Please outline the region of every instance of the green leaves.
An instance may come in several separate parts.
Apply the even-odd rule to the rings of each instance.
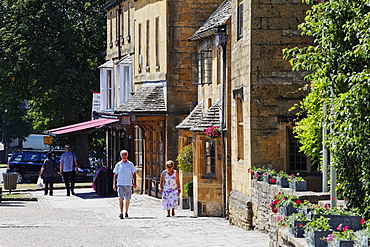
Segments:
[[[181,150],[176,159],[177,162],[178,160],[178,165],[179,169],[185,173],[194,171],[193,170],[193,149],[192,144],[191,144],[184,146]]]
[[[46,129],[82,121],[90,119],[91,93],[99,88],[99,72],[96,68],[105,60],[102,54],[105,49],[106,36],[105,31],[106,23],[105,12],[102,6],[105,4],[106,0],[100,0],[91,2],[82,0],[73,1],[63,0],[25,0],[21,1],[11,0],[0,0],[0,15],[4,17],[0,22],[0,98],[3,104],[7,103],[9,117],[16,117],[15,113],[22,101],[27,100],[31,102],[31,108],[29,112],[29,118],[33,123],[34,128],[38,133]]]
[[[370,0],[335,0],[324,4],[315,4],[307,14],[305,22],[298,26],[305,35],[312,36],[316,39],[314,45],[300,48],[296,48],[284,51],[285,58],[290,59],[293,70],[306,70],[310,72],[305,78],[311,84],[308,96],[301,103],[301,107],[308,117],[298,122],[295,131],[302,144],[302,149],[307,155],[311,155],[316,163],[321,160],[322,140],[321,126],[325,121],[332,130],[324,140],[328,146],[337,170],[339,187],[342,195],[348,200],[349,205],[359,207],[365,212],[370,199],[370,176],[367,172],[370,168],[370,155],[369,151],[370,143],[370,72],[369,68],[370,60]],[[322,108],[324,100],[328,106],[328,115],[324,118]]]

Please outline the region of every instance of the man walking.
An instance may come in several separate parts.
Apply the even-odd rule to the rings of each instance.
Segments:
[[[129,217],[128,214],[128,210],[130,205],[130,201],[132,194],[132,187],[136,188],[136,170],[133,163],[128,160],[128,151],[123,149],[120,153],[121,161],[116,164],[114,170],[113,189],[118,192],[120,212],[119,219],[123,219],[124,200],[126,200],[125,205],[125,218]]]
[[[63,176],[67,192],[67,196],[70,196],[70,192],[73,195],[75,195],[74,191],[75,181],[75,174],[77,170],[78,172],[78,163],[75,154],[70,151],[70,145],[65,145],[64,150],[65,148],[65,153],[62,154],[60,161],[60,174]]]

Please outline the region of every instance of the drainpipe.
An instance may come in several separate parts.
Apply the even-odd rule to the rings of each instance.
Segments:
[[[121,32],[120,34],[121,26],[120,20],[121,16],[121,6],[118,0],[116,0],[116,4],[118,5],[117,14],[117,27],[115,28],[118,28],[117,33],[118,37],[117,35],[118,43],[118,60],[122,59],[121,58],[121,44],[120,46],[121,40]]]
[[[227,208],[227,201],[226,178],[227,174],[226,165],[226,154],[225,139],[227,130],[226,126],[225,117],[226,93],[226,74],[227,70],[226,61],[227,60],[226,53],[226,45],[227,41],[226,28],[222,27],[217,29],[216,36],[216,47],[222,51],[222,76],[221,109],[221,136],[222,148],[221,152],[222,166],[222,210],[223,216],[225,219]]]

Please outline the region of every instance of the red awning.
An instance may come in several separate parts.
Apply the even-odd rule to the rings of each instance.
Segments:
[[[68,134],[75,132],[77,132],[94,128],[100,128],[113,123],[119,122],[119,119],[105,118],[99,118],[99,119],[83,122],[71,125],[65,126],[58,128],[45,131],[43,132],[46,134],[52,135],[52,136]]]

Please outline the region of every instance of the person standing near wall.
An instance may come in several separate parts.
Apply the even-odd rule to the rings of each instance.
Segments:
[[[114,170],[113,189],[118,192],[120,212],[119,217],[121,219],[123,219],[124,200],[126,200],[125,205],[125,218],[129,217],[128,214],[129,207],[132,194],[132,187],[136,189],[136,170],[134,164],[128,160],[128,151],[123,149],[120,153],[121,161],[116,164]]]
[[[73,195],[75,195],[74,189],[75,183],[75,174],[77,170],[78,172],[78,164],[77,159],[74,153],[69,150],[71,149],[70,145],[65,145],[64,150],[65,148],[65,153],[62,154],[60,161],[60,174],[63,176],[67,192],[67,196],[70,196],[70,192]]]

